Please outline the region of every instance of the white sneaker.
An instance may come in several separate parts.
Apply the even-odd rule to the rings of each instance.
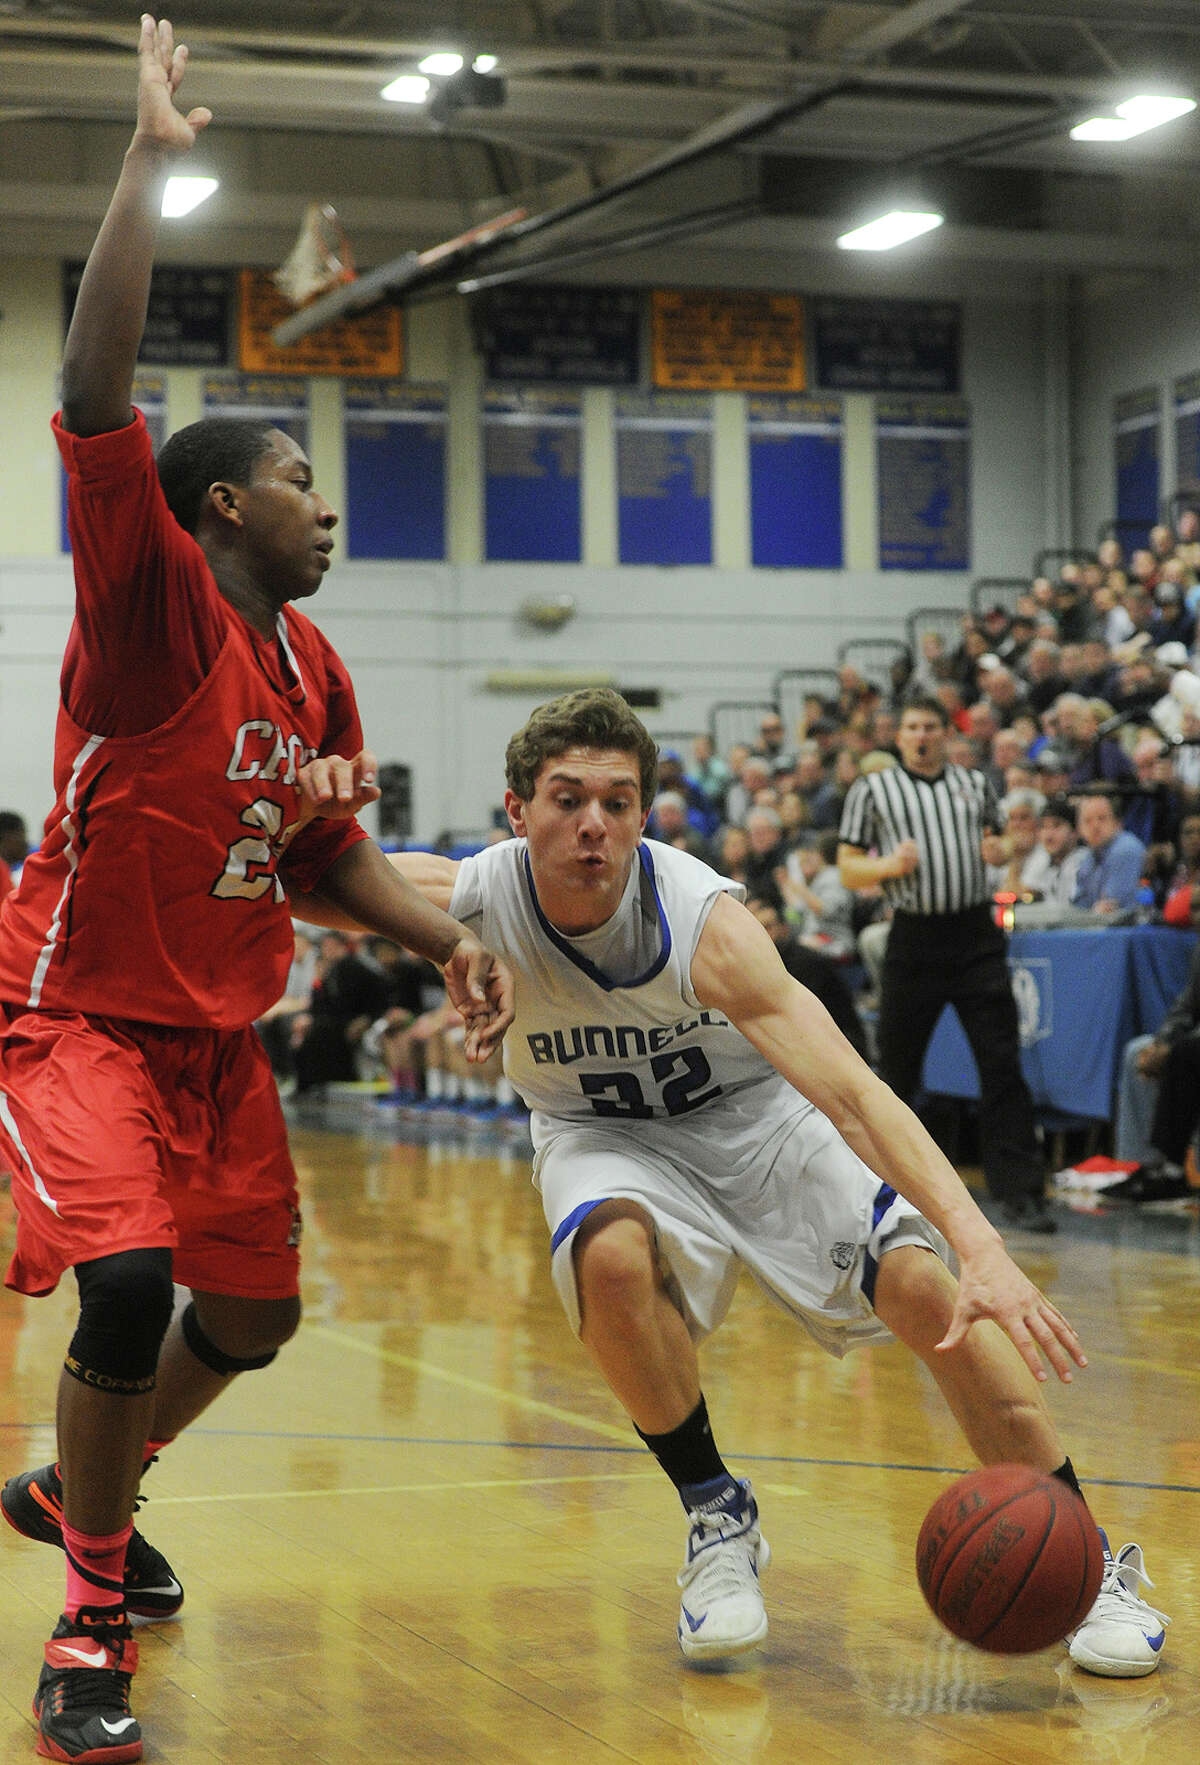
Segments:
[[[1110,1677],[1142,1677],[1155,1671],[1159,1664],[1169,1618],[1139,1597],[1138,1585],[1154,1586],[1143,1567],[1143,1554],[1137,1543],[1126,1544],[1114,1558],[1103,1530],[1105,1563],[1101,1589],[1088,1615],[1070,1639],[1069,1653],[1073,1663],[1094,1674]]]
[[[767,1635],[768,1626],[758,1576],[770,1559],[769,1546],[759,1531],[757,1506],[748,1481],[739,1480],[736,1508],[721,1505],[689,1512],[690,1528],[685,1564],[677,1579],[683,1592],[678,1629],[680,1647],[686,1659],[704,1662],[734,1657],[756,1647]]]

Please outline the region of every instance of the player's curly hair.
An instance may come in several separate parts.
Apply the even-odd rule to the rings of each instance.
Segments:
[[[537,778],[546,762],[574,747],[614,750],[635,754],[638,765],[641,809],[648,811],[655,797],[659,751],[653,738],[620,694],[611,688],[586,688],[569,693],[538,708],[509,741],[506,752],[506,784],[523,802],[533,798]]]
[[[256,461],[269,450],[276,427],[266,420],[229,417],[212,417],[190,424],[170,437],[159,451],[156,463],[159,478],[169,510],[181,527],[193,535],[196,531],[207,491],[214,482],[226,481],[243,486],[250,481]]]

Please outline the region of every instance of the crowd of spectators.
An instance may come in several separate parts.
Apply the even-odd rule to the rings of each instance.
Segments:
[[[998,604],[963,616],[955,642],[931,628],[916,652],[899,654],[883,680],[870,680],[849,664],[839,669],[836,695],[810,697],[792,730],[775,711],[762,718],[756,740],[717,755],[709,736],[696,737],[690,756],[669,752],[649,831],[708,859],[773,908],[796,939],[838,963],[854,961],[856,938],[882,911],[877,901],[841,887],[835,861],[837,832],[847,791],[861,772],[896,764],[895,725],[908,692],[933,693],[951,720],[947,760],[982,770],[995,790],[1005,836],[1006,859],[988,872],[997,898],[1119,917],[1162,915],[1169,923],[1188,924],[1190,889],[1200,861],[1200,674],[1195,645],[1200,597],[1200,515],[1188,510],[1175,530],[1160,524],[1127,560],[1116,539],[1104,540],[1094,558],[1064,564],[1056,579],[1037,577],[1010,609]]]

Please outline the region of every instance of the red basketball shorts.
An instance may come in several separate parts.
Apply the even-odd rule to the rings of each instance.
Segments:
[[[133,1248],[171,1247],[176,1281],[201,1290],[250,1298],[292,1297],[298,1290],[300,1214],[286,1131],[269,1063],[254,1030],[186,1029],[0,1004],[0,1161],[8,1166],[18,1218],[17,1243],[5,1284],[28,1295],[50,1292],[69,1266]]]

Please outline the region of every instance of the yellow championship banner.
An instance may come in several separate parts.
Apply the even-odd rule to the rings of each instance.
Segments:
[[[658,388],[696,391],[799,392],[805,390],[804,307],[799,295],[751,291],[653,290],[651,296],[653,385]]]
[[[384,306],[352,319],[337,321],[312,333],[285,348],[271,342],[272,329],[296,311],[277,288],[270,272],[243,268],[239,273],[238,334],[238,365],[243,372],[307,375],[397,377],[404,369],[402,314],[396,306]]]

